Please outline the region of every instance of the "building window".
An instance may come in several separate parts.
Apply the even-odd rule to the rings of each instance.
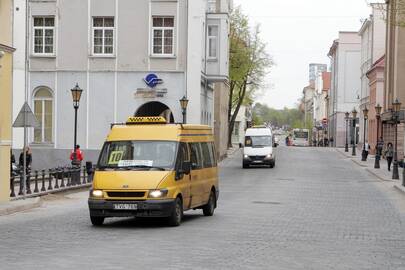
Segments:
[[[113,55],[114,51],[114,17],[93,17],[93,55]]]
[[[45,88],[41,88],[35,92],[34,99],[34,112],[37,119],[39,123],[39,127],[34,129],[34,143],[52,143],[53,117],[53,98],[51,92]]]
[[[54,54],[54,45],[55,25],[55,21],[54,17],[34,17],[34,24],[33,28],[34,36],[33,34],[34,42],[34,54],[45,54],[50,55]]]
[[[174,54],[174,17],[153,17],[152,36],[152,55],[173,56]]]
[[[218,26],[216,25],[208,25],[208,59],[217,59],[218,45]]]
[[[208,0],[208,13],[215,13],[216,11],[216,0]]]

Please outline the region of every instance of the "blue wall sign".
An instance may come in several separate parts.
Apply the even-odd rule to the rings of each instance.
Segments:
[[[144,83],[145,81],[146,85],[152,88],[156,87],[158,84],[162,84],[163,82],[163,80],[159,78],[158,77],[156,74],[150,73],[152,74],[148,74],[144,79]]]

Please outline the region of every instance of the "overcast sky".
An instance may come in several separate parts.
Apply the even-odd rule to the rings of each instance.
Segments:
[[[244,13],[250,17],[252,23],[260,23],[262,27],[262,38],[268,45],[268,51],[276,63],[267,78],[267,84],[272,86],[258,99],[273,108],[294,107],[301,95],[303,89],[308,83],[308,64],[313,63],[324,63],[329,65],[327,54],[332,43],[338,36],[338,31],[358,31],[361,26],[361,19],[368,18],[371,9],[367,6],[366,0],[234,0],[234,6],[241,6]]]

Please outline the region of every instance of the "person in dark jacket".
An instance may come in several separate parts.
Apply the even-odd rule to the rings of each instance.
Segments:
[[[388,166],[388,171],[392,170],[391,169],[391,166],[393,158],[394,152],[393,148],[393,144],[392,143],[388,143],[387,145],[387,149],[385,151],[385,156],[387,160]]]
[[[10,150],[10,176],[13,176],[13,164],[15,164],[16,160],[15,161],[15,157],[11,149]]]
[[[29,147],[26,147],[25,151],[26,153],[26,169],[25,167],[27,174],[29,170],[30,170],[32,162],[32,155],[31,151]],[[24,152],[21,152],[20,156],[19,157],[19,165],[22,169],[24,165]]]

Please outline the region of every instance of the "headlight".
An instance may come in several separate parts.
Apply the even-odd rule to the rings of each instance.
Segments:
[[[250,157],[248,155],[244,155],[245,160],[246,159]]]
[[[167,196],[168,192],[168,190],[167,189],[163,189],[161,190],[154,190],[149,192],[149,198],[163,198]]]
[[[92,189],[91,194],[92,197],[101,198],[103,197],[103,191],[101,190],[93,190]]]
[[[272,154],[270,154],[265,157],[267,158],[272,158]]]

